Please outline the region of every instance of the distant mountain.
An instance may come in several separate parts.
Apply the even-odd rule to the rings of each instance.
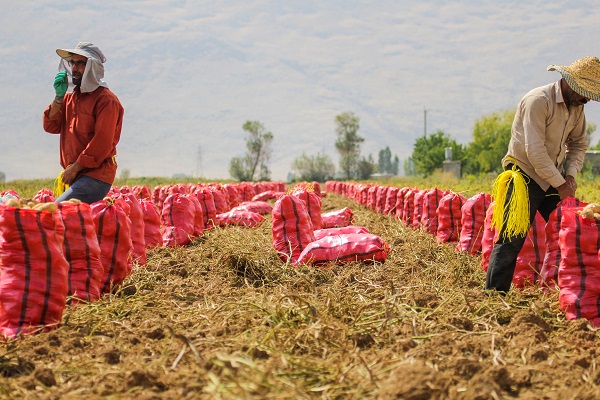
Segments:
[[[3,132],[0,147],[0,169],[9,179],[53,177],[59,173],[58,138],[42,132],[41,113],[53,97],[52,83],[58,62],[55,48],[73,46],[82,39],[96,42],[107,56],[106,81],[125,106],[124,128],[117,161],[134,176],[171,176],[176,173],[213,178],[227,178],[230,158],[245,153],[243,122],[258,119],[274,136],[271,166],[274,180],[286,180],[293,159],[301,154],[328,153],[336,163],[334,116],[350,110],[360,117],[363,154],[376,156],[386,145],[402,159],[410,155],[415,140],[424,133],[441,129],[463,144],[470,141],[474,121],[487,113],[514,107],[524,93],[534,87],[557,80],[561,75],[545,71],[548,64],[567,64],[581,57],[599,52],[596,40],[600,35],[597,8],[591,0],[578,1],[565,8],[564,2],[470,1],[376,1],[281,2],[270,0],[251,2],[112,1],[37,1],[33,9],[19,3],[5,8],[0,23],[3,40],[0,61],[0,128]],[[599,105],[590,103],[587,114],[589,121],[600,123]]]

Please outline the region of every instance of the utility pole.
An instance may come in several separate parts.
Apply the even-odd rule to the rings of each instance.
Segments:
[[[426,137],[427,125],[427,111],[424,105],[424,137]]]

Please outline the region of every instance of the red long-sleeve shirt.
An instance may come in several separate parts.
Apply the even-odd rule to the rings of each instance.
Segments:
[[[110,184],[114,182],[117,166],[115,159],[117,144],[120,138],[124,110],[116,95],[107,88],[99,87],[91,93],[81,93],[77,87],[73,93],[65,95],[60,111],[51,118],[49,117],[50,105],[45,109],[43,116],[43,126],[45,131],[54,134],[60,134],[60,163],[64,169],[75,162],[84,168],[80,175],[85,175]]]

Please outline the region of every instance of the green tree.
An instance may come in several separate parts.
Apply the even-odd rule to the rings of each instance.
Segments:
[[[383,174],[387,172],[391,167],[391,151],[387,145],[386,148],[379,151],[378,164],[378,171]]]
[[[409,158],[404,159],[403,165],[404,175],[407,176],[412,176],[416,175],[414,164],[412,157],[407,157]]]
[[[393,160],[390,172],[393,176],[398,175],[399,171],[399,160],[398,155],[395,155]]]
[[[392,155],[389,146],[386,146],[386,148],[379,151],[378,166],[378,171],[383,174],[397,175],[399,168],[399,160],[397,154],[392,161]]]
[[[443,167],[443,162],[445,159],[445,149],[451,147],[453,151],[453,159],[462,161],[464,156],[464,150],[462,145],[458,144],[441,130],[438,130],[437,132],[426,137],[421,137],[417,139],[413,150],[412,157],[414,164],[416,173],[422,174],[426,177],[431,175],[435,170]]]
[[[324,182],[333,179],[335,172],[335,166],[329,156],[318,153],[316,156],[309,156],[304,153],[300,156],[293,160],[292,167],[293,172],[297,174],[297,179],[301,181],[313,181]]]
[[[246,139],[246,143],[247,151],[245,156],[241,157],[235,157],[230,160],[229,172],[232,177],[240,181],[254,181],[256,176],[258,181],[270,180],[270,171],[267,165],[271,154],[271,143],[273,139],[273,134],[265,130],[263,124],[258,121],[252,121],[248,120],[242,127],[249,135]]]
[[[360,144],[365,140],[357,134],[360,127],[359,122],[359,118],[355,116],[353,112],[347,112],[336,116],[336,130],[337,138],[335,146],[340,155],[339,165],[346,179],[351,179],[357,171],[358,165],[358,160],[360,152]]]
[[[5,173],[0,171],[0,182],[4,182],[6,178],[6,177]]]
[[[364,180],[369,179],[376,169],[376,164],[375,166],[374,160],[371,154],[367,158],[361,157],[357,163],[357,175],[359,179]]]
[[[471,174],[475,174],[493,172],[499,172],[501,169],[501,160],[506,154],[510,140],[512,124],[515,114],[515,109],[495,112],[485,115],[475,122],[473,133],[473,140],[467,147],[465,161],[463,168],[464,172]]]

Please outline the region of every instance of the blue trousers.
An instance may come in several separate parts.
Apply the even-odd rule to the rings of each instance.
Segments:
[[[527,235],[514,237],[502,237],[507,226],[503,226],[497,241],[494,246],[490,256],[485,287],[486,290],[494,290],[504,293],[508,292],[510,288],[516,266],[517,257],[525,242]],[[533,221],[538,211],[547,223],[550,213],[556,208],[560,199],[557,189],[551,186],[546,192],[534,181],[521,171],[527,183],[529,198],[530,226]],[[513,181],[508,184],[507,200],[513,191]]]
[[[86,203],[90,204],[103,199],[111,189],[112,185],[108,183],[86,176],[81,176],[58,198],[54,201],[57,202],[65,201],[74,198]]]

